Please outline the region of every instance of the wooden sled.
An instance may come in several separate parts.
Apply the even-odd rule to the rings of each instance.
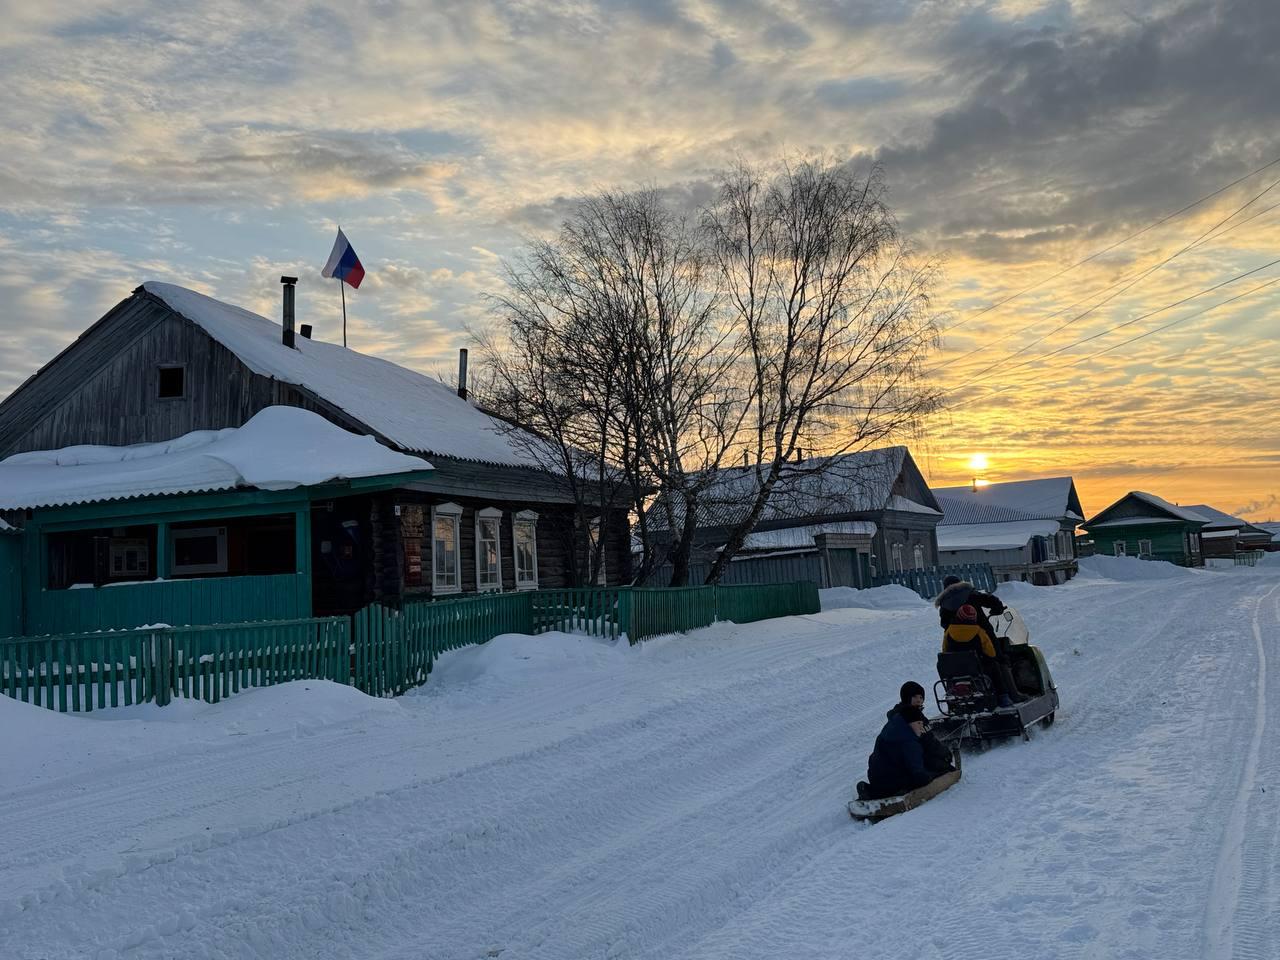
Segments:
[[[860,800],[856,798],[848,803],[848,809],[851,817],[856,820],[876,822],[916,808],[951,787],[961,779],[961,771],[958,766],[955,770],[941,775],[922,787],[903,795],[871,800]]]

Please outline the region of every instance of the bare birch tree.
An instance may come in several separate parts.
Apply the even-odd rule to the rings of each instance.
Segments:
[[[717,266],[721,291],[742,356],[739,381],[751,400],[740,437],[755,459],[751,483],[734,487],[740,498],[728,537],[706,579],[717,582],[770,501],[785,470],[789,478],[805,472],[796,462],[801,449],[828,455],[812,468],[824,470],[833,456],[865,449],[906,434],[937,406],[940,393],[922,380],[922,360],[938,339],[928,296],[937,265],[913,255],[888,207],[879,169],[861,176],[846,166],[815,159],[764,170],[740,163],[722,177],[716,199],[702,217],[710,254]]]

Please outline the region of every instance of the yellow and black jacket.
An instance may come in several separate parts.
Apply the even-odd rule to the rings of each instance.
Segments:
[[[997,659],[997,651],[989,633],[979,625],[969,624],[953,623],[946,628],[943,636],[942,651],[947,653],[972,651],[983,657]]]

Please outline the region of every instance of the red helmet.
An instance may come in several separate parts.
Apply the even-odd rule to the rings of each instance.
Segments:
[[[957,622],[964,624],[977,624],[978,620],[978,614],[976,608],[971,604],[964,604],[957,609],[956,618]]]

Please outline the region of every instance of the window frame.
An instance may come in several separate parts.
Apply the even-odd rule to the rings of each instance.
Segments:
[[[903,544],[899,542],[891,543],[890,549],[891,559],[891,568],[892,572],[904,572],[904,555]]]
[[[537,540],[537,527],[538,513],[526,510],[515,513],[512,518],[513,546],[513,566],[516,589],[523,591],[539,589],[539,578]],[[532,579],[522,578],[519,531],[522,526],[532,528]]]
[[[1113,555],[1117,557],[1123,557],[1127,556],[1127,543],[1123,540],[1113,541]]]
[[[203,574],[226,574],[228,570],[227,541],[227,527],[223,525],[212,525],[207,527],[185,528],[170,527],[168,538],[168,571],[157,574],[161,576],[197,576]],[[177,542],[181,539],[205,538],[214,536],[217,540],[216,559],[213,563],[201,564],[178,564]]]
[[[431,510],[431,541],[432,595],[438,595],[462,593],[461,572],[461,524],[463,509],[460,505],[450,502],[441,504],[433,504]],[[441,520],[452,520],[455,563],[453,572],[456,581],[452,584],[440,584],[440,572],[437,565],[437,522]]]
[[[501,547],[501,521],[504,513],[501,509],[489,507],[476,512],[474,525],[476,556],[476,589],[478,593],[502,592],[503,586]],[[491,540],[495,543],[496,563],[496,583],[485,584],[482,575],[484,568],[482,560],[485,554],[483,544]],[[494,537],[482,537],[481,533],[484,525],[490,523],[494,524]]]
[[[1153,555],[1152,539],[1140,539],[1138,542],[1138,556],[1149,556]]]
[[[187,364],[177,362],[171,363],[165,362],[156,364],[155,396],[158,401],[169,401],[184,400],[188,398],[186,372]],[[182,390],[180,394],[165,396],[161,391],[161,373],[167,370],[180,370],[182,375]]]

